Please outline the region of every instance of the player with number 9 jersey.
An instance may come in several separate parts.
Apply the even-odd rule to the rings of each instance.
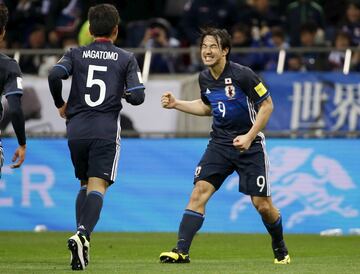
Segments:
[[[169,252],[162,252],[159,258],[162,263],[190,263],[189,251],[193,238],[204,222],[206,205],[211,197],[223,184],[225,180],[235,171],[239,176],[239,191],[250,196],[251,202],[261,216],[262,220],[272,239],[272,246],[275,264],[290,264],[290,257],[283,237],[282,218],[278,210],[272,203],[270,182],[268,175],[269,163],[265,145],[265,136],[261,131],[266,125],[273,109],[273,103],[269,92],[258,76],[248,67],[230,61],[229,56],[231,49],[231,37],[225,29],[207,28],[202,30],[202,34],[200,38],[200,53],[203,63],[207,68],[199,74],[200,98],[192,101],[178,100],[170,91],[162,95],[161,102],[164,108],[173,109],[199,116],[213,116],[211,138],[207,147],[195,170],[194,179],[194,187],[179,227],[177,246]]]

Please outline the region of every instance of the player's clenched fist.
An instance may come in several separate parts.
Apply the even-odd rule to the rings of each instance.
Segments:
[[[168,92],[162,95],[161,100],[162,107],[170,109],[175,107],[176,101],[176,99],[172,93]]]
[[[233,143],[236,149],[240,150],[240,152],[245,152],[243,151],[248,150],[251,145],[252,141],[252,140],[249,136],[245,134],[246,135],[240,135],[234,138]]]

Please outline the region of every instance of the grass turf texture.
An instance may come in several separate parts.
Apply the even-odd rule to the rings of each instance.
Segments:
[[[222,274],[241,273],[290,273],[303,274],[308,273],[317,274],[324,273],[328,274],[333,273],[360,273],[360,236],[322,237],[315,235],[287,235],[286,238],[292,261],[290,265],[274,265],[269,236],[253,234],[212,234],[200,233],[194,240],[194,244],[191,251],[191,264],[159,264],[158,257],[160,252],[169,250],[173,247],[176,237],[176,233],[94,233],[92,239],[90,264],[84,273],[149,273],[205,273],[209,274],[216,273]],[[69,261],[69,253],[66,247],[66,242],[71,233],[57,232],[34,233],[30,232],[0,232],[0,273],[74,273],[70,270]]]

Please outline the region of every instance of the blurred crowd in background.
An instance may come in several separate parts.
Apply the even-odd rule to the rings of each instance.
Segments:
[[[342,71],[346,48],[360,46],[360,0],[247,0],[74,0],[0,0],[7,5],[9,12],[9,19],[6,38],[0,46],[0,48],[19,49],[69,48],[90,43],[91,39],[88,30],[87,13],[90,6],[101,3],[110,3],[118,8],[121,18],[120,32],[116,44],[121,47],[130,48],[156,48],[167,47],[178,48],[198,46],[199,28],[207,26],[226,28],[232,36],[234,48],[260,48],[264,47],[277,49],[295,47],[311,48],[316,47],[334,47],[330,52],[307,51],[303,53],[288,53],[284,69],[292,71],[312,71],[317,70]],[[201,70],[201,62],[197,62],[188,55],[169,53],[163,54],[153,54],[150,73],[187,73]],[[259,71],[266,70],[277,70],[278,52],[248,52],[232,52],[231,59]],[[56,61],[58,57],[38,55],[25,55],[20,58],[20,65],[23,73],[44,75],[48,67]],[[359,53],[354,50],[351,61],[351,71],[360,71]],[[138,55],[140,65],[142,56]]]

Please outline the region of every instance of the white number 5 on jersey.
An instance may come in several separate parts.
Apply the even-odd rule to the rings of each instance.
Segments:
[[[106,72],[108,67],[104,66],[89,65],[87,78],[86,87],[90,88],[94,85],[100,86],[99,87],[99,97],[96,101],[92,101],[90,95],[91,94],[85,94],[85,101],[90,107],[94,107],[99,105],[104,102],[106,90],[106,85],[104,81],[100,79],[95,79],[93,78],[94,74],[94,71],[102,71]]]

